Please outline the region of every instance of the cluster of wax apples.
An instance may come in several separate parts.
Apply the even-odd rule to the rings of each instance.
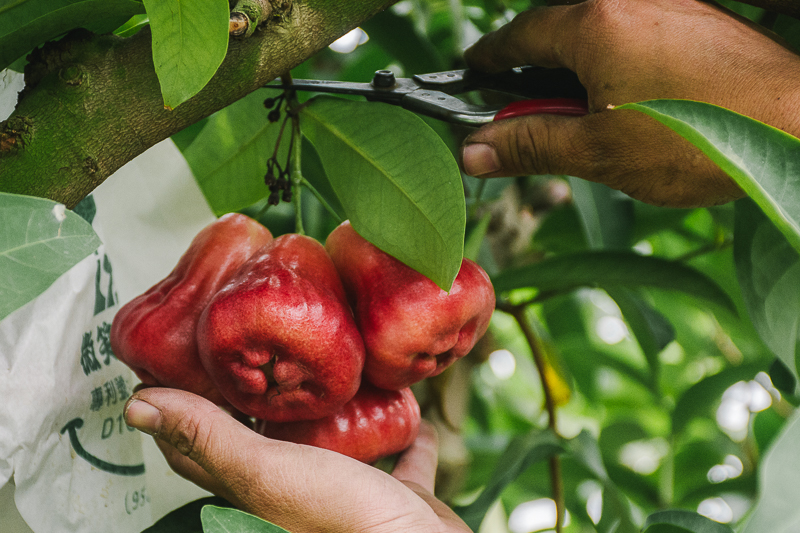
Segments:
[[[201,231],[167,278],[121,308],[112,324],[111,341],[115,355],[134,370],[144,384],[183,389],[256,419],[255,429],[267,437],[328,448],[368,463],[405,449],[416,438],[421,412],[409,385],[440,372],[470,350],[487,329],[495,302],[494,292],[486,273],[475,263],[465,259],[450,292],[441,291],[432,281],[370,244],[345,221],[328,236],[325,246],[311,238],[293,233],[274,238],[265,227],[244,215],[227,214]]]

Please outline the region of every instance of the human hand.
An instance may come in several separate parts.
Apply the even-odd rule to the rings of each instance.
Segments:
[[[651,204],[683,207],[720,204],[743,196],[742,191],[702,153],[672,131],[639,112],[628,110],[609,111],[609,106],[660,98],[690,99],[720,105],[772,125],[798,137],[800,133],[800,57],[762,29],[712,3],[689,0],[589,0],[579,4],[535,9],[520,14],[511,23],[485,36],[464,53],[468,65],[481,71],[497,72],[524,65],[571,68],[588,91],[590,114],[582,118],[542,115],[503,120],[485,126],[467,138],[461,157],[467,174],[490,177],[536,174],[567,174],[602,183]]]
[[[168,463],[177,473],[209,491],[228,500],[238,508],[266,519],[294,533],[347,532],[380,533],[387,532],[454,533],[471,531],[451,509],[433,496],[438,444],[435,429],[423,421],[418,439],[400,457],[392,475],[331,451],[268,439],[259,435],[234,419],[211,402],[190,393],[167,388],[148,388],[135,393],[125,406],[126,423],[154,436]]]

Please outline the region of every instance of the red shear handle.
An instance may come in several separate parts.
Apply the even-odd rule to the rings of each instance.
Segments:
[[[495,121],[516,117],[539,114],[552,114],[570,116],[582,116],[588,114],[588,103],[586,100],[566,98],[553,98],[551,99],[538,99],[513,102],[498,112],[493,119]]]

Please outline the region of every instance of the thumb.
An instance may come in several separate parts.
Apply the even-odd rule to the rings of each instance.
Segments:
[[[606,110],[581,117],[569,117],[553,115],[535,115],[497,121],[486,125],[466,138],[462,148],[462,165],[466,174],[479,177],[499,177],[548,174],[573,176],[601,183],[648,203],[676,207],[688,207],[719,204],[740,197],[742,193],[731,180],[698,149],[677,134],[644,114],[630,110]]]
[[[464,170],[468,175],[479,177],[497,177],[539,174],[568,174],[575,175],[576,166],[574,158],[566,158],[566,154],[586,154],[585,161],[580,165],[585,167],[589,164],[587,152],[589,148],[586,136],[584,121],[580,118],[574,118],[551,115],[536,115],[502,120],[488,124],[466,138],[462,151],[462,159]]]

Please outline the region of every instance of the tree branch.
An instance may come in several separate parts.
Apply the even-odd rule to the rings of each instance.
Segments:
[[[356,2],[331,2],[327,0],[296,0],[284,14],[274,10],[272,19],[246,40],[231,39],[227,56],[216,75],[200,93],[174,110],[165,110],[153,64],[149,28],[127,39],[109,35],[98,36],[84,31],[74,32],[58,42],[49,44],[32,55],[26,73],[26,85],[14,114],[0,125],[0,191],[51,198],[72,207],[120,167],[160,141],[236,101],[297,65],[396,0],[360,0]]]

